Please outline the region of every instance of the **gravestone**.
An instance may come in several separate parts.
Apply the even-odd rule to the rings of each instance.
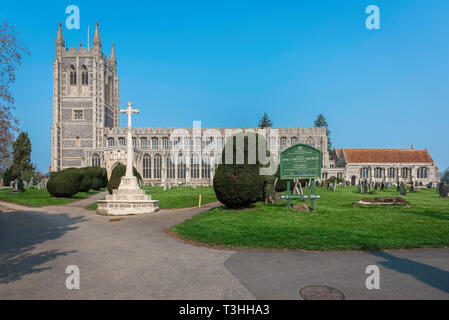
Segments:
[[[414,192],[415,191],[415,187],[413,183],[410,185],[410,190],[409,188],[410,192]]]
[[[377,191],[379,187],[378,182],[376,182],[374,186],[374,190],[376,190]]]
[[[30,180],[30,182],[28,184],[28,188],[32,188],[34,185],[34,178],[33,176]]]
[[[386,182],[385,187],[387,190],[390,188],[390,182]]]
[[[368,193],[368,184],[366,180],[363,182],[363,191],[364,193]]]
[[[406,194],[406,188],[404,183],[401,183],[400,186],[400,190],[399,190],[401,195],[405,196]]]
[[[170,188],[172,187],[170,181],[168,184],[168,190],[172,189]]]
[[[14,191],[16,191],[16,182],[17,184],[16,179],[15,181],[11,181],[10,184],[11,189]]]
[[[151,187],[155,187],[155,185],[153,181],[150,181]]]
[[[336,191],[337,182],[335,179],[334,182],[332,190],[335,191]]]
[[[358,193],[361,193],[359,194],[363,193],[362,184],[359,180],[358,189]]]
[[[44,182],[42,181],[38,183],[38,190],[42,190],[44,187]]]
[[[163,184],[163,190],[166,191],[167,191],[167,184],[165,181]]]
[[[382,190],[382,192],[385,188],[385,184],[382,182],[380,186],[380,190]]]

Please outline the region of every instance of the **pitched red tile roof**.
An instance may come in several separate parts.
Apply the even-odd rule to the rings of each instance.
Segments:
[[[343,154],[345,159],[347,163],[434,163],[432,158],[427,150],[401,149],[336,149],[337,154],[339,155]]]

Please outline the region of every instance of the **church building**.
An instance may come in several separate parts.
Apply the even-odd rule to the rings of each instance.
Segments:
[[[51,171],[57,171],[71,167],[100,166],[106,168],[109,175],[118,163],[126,164],[126,129],[120,129],[119,118],[119,81],[115,48],[113,43],[109,58],[103,53],[98,23],[94,31],[93,46],[89,49],[83,46],[66,48],[60,23],[57,33],[55,46],[56,50],[53,65],[53,115],[51,149]],[[307,144],[321,151],[322,155],[322,180],[334,176],[349,182],[354,185],[363,180],[383,182],[420,182],[424,184],[440,181],[438,169],[428,150],[400,149],[335,149],[330,155],[327,150],[326,127],[285,127],[281,128],[267,128],[265,137],[270,151],[275,159],[279,159],[279,153],[291,146],[298,144]],[[226,138],[237,132],[253,131],[257,128],[205,128],[195,125],[190,128],[133,128],[134,165],[141,174],[146,183],[162,184],[167,183],[182,185],[207,185],[211,184]]]

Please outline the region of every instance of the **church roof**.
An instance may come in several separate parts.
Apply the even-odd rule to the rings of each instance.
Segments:
[[[348,163],[433,163],[433,160],[429,153],[427,149],[423,150],[405,149],[336,149],[337,156],[343,154],[347,164]]]

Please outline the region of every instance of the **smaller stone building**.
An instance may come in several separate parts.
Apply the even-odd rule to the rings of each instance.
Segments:
[[[412,147],[409,149],[335,149],[331,156],[330,166],[328,170],[323,170],[323,179],[333,176],[341,178],[355,185],[364,180],[376,182],[388,182],[395,184],[402,182],[406,183],[417,182],[424,185],[430,183],[440,182],[439,171],[428,150],[416,150]]]

